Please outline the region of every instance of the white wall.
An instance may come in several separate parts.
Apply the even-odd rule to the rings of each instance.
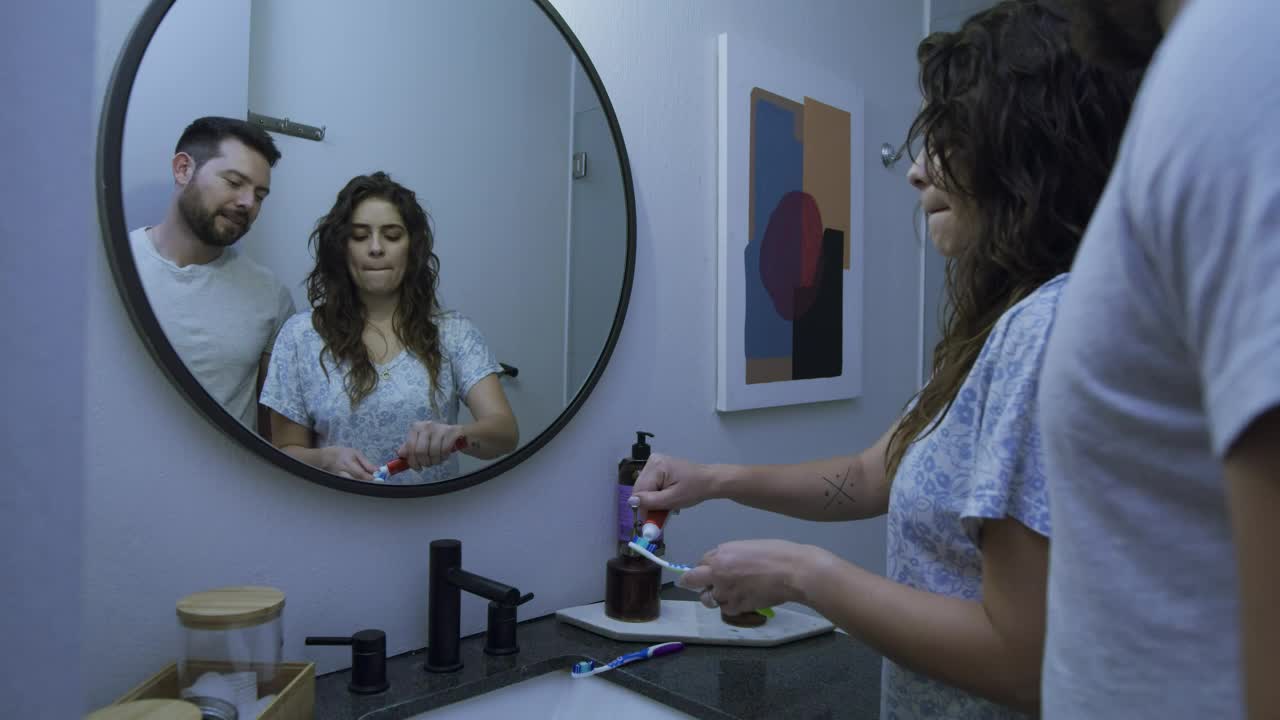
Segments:
[[[0,700],[3,717],[56,720],[81,716],[84,678],[79,664],[84,471],[84,391],[87,270],[97,236],[93,194],[94,160],[90,138],[95,120],[91,90],[93,75],[93,1],[81,0],[7,8],[0,30],[0,94],[7,100],[0,116],[0,145],[6,172],[0,180],[0,234],[7,252],[0,269],[0,323],[9,339],[0,380],[3,403],[0,452],[6,460],[4,494],[0,502],[0,636],[5,640],[0,664]]]
[[[867,99],[867,141],[872,147],[902,136],[916,106],[914,51],[922,27],[919,3],[870,0],[702,0],[557,0],[555,4],[579,36],[610,93],[629,147],[636,185],[639,230],[636,281],[629,316],[611,365],[578,415],[545,449],[513,471],[480,486],[442,497],[393,501],[336,493],[285,474],[225,439],[164,382],[128,322],[99,249],[93,251],[89,283],[88,384],[84,659],[91,703],[104,703],[171,659],[176,644],[172,603],[188,591],[229,583],[272,583],[286,591],[286,656],[319,661],[321,672],[346,666],[345,650],[302,647],[304,634],[339,634],[370,626],[387,630],[390,653],[421,647],[425,641],[427,544],[436,537],[461,538],[467,568],[536,593],[523,618],[603,598],[604,563],[612,548],[615,467],[640,428],[656,432],[655,448],[708,461],[783,462],[860,450],[882,433],[915,387],[919,307],[919,250],[910,225],[915,197],[899,171],[885,172],[875,152],[866,153],[865,394],[860,400],[731,414],[714,414],[715,140],[715,36],[725,30],[767,37],[783,52],[798,52],[861,83]],[[668,529],[673,556],[693,559],[715,542],[740,537],[781,537],[822,544],[875,571],[883,571],[884,525],[880,520],[847,525],[810,525],[719,502],[684,512]],[[120,0],[98,0],[101,14],[98,78],[104,82],[128,12]],[[463,604],[463,632],[476,632],[484,626],[484,602],[468,597]]]
[[[456,2],[313,0],[256,0],[253,4],[249,105],[254,112],[327,127],[323,143],[273,134],[284,156],[273,171],[273,191],[248,238],[249,254],[273,269],[293,292],[298,308],[308,307],[302,281],[313,266],[307,238],[340,189],[355,175],[384,170],[415,192],[434,222],[436,252],[441,262],[440,294],[446,304],[475,320],[498,359],[520,369],[519,379],[503,381],[525,442],[550,425],[564,407],[566,246],[571,102],[568,47],[534,3],[487,0]],[[490,464],[463,456],[462,472]]]

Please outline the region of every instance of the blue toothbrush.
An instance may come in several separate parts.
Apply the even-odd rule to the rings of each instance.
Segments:
[[[626,664],[636,661],[678,652],[684,649],[685,645],[681,642],[667,642],[651,646],[645,649],[625,654],[606,664],[598,666],[591,660],[587,660],[576,662],[572,669],[571,677],[580,678],[599,674]]]
[[[662,567],[683,573],[692,570],[693,566],[668,561],[654,554],[652,550],[656,548],[656,544],[642,537],[634,537],[628,544],[629,547],[646,558]]]

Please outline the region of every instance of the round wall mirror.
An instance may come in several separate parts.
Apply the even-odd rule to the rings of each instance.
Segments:
[[[546,0],[376,0],[369,2],[298,0],[157,0],[148,5],[122,51],[109,86],[98,140],[99,203],[109,264],[133,323],[162,372],[210,422],[265,459],[308,480],[344,491],[388,497],[426,496],[459,490],[498,475],[538,451],[570,420],[596,384],[608,362],[626,313],[634,270],[635,210],[629,165],[618,122],[601,81],[571,30]]]

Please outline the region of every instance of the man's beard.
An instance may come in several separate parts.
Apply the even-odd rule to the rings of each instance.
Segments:
[[[183,190],[179,199],[179,209],[183,218],[199,241],[207,245],[221,248],[233,245],[248,231],[250,224],[248,214],[233,211],[209,210],[205,208],[200,193],[192,182]],[[228,229],[220,229],[216,221],[220,214],[226,219],[238,221],[239,225],[231,224]]]
[[[1124,70],[1142,70],[1149,64],[1164,34],[1158,15],[1158,0],[1070,0],[1067,4],[1070,8],[1073,46],[1087,61]]]

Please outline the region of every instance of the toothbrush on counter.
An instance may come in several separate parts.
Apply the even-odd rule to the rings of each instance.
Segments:
[[[652,550],[655,546],[652,542],[642,537],[635,537],[627,544],[631,549],[660,566],[681,573],[690,571],[694,568],[686,564],[670,562],[654,554]],[[761,608],[754,611],[769,618],[775,617],[776,613],[772,608]]]
[[[392,476],[409,468],[409,464],[405,458],[397,458],[381,466],[374,472],[373,476],[374,482],[386,482]],[[470,445],[465,435],[458,438],[453,447],[454,452],[464,450]]]
[[[606,664],[598,666],[591,660],[586,660],[575,663],[572,669],[571,677],[576,678],[587,677],[605,672],[623,665],[636,661],[678,652],[684,649],[685,645],[681,642],[667,642],[651,646],[643,650],[625,654]]]

